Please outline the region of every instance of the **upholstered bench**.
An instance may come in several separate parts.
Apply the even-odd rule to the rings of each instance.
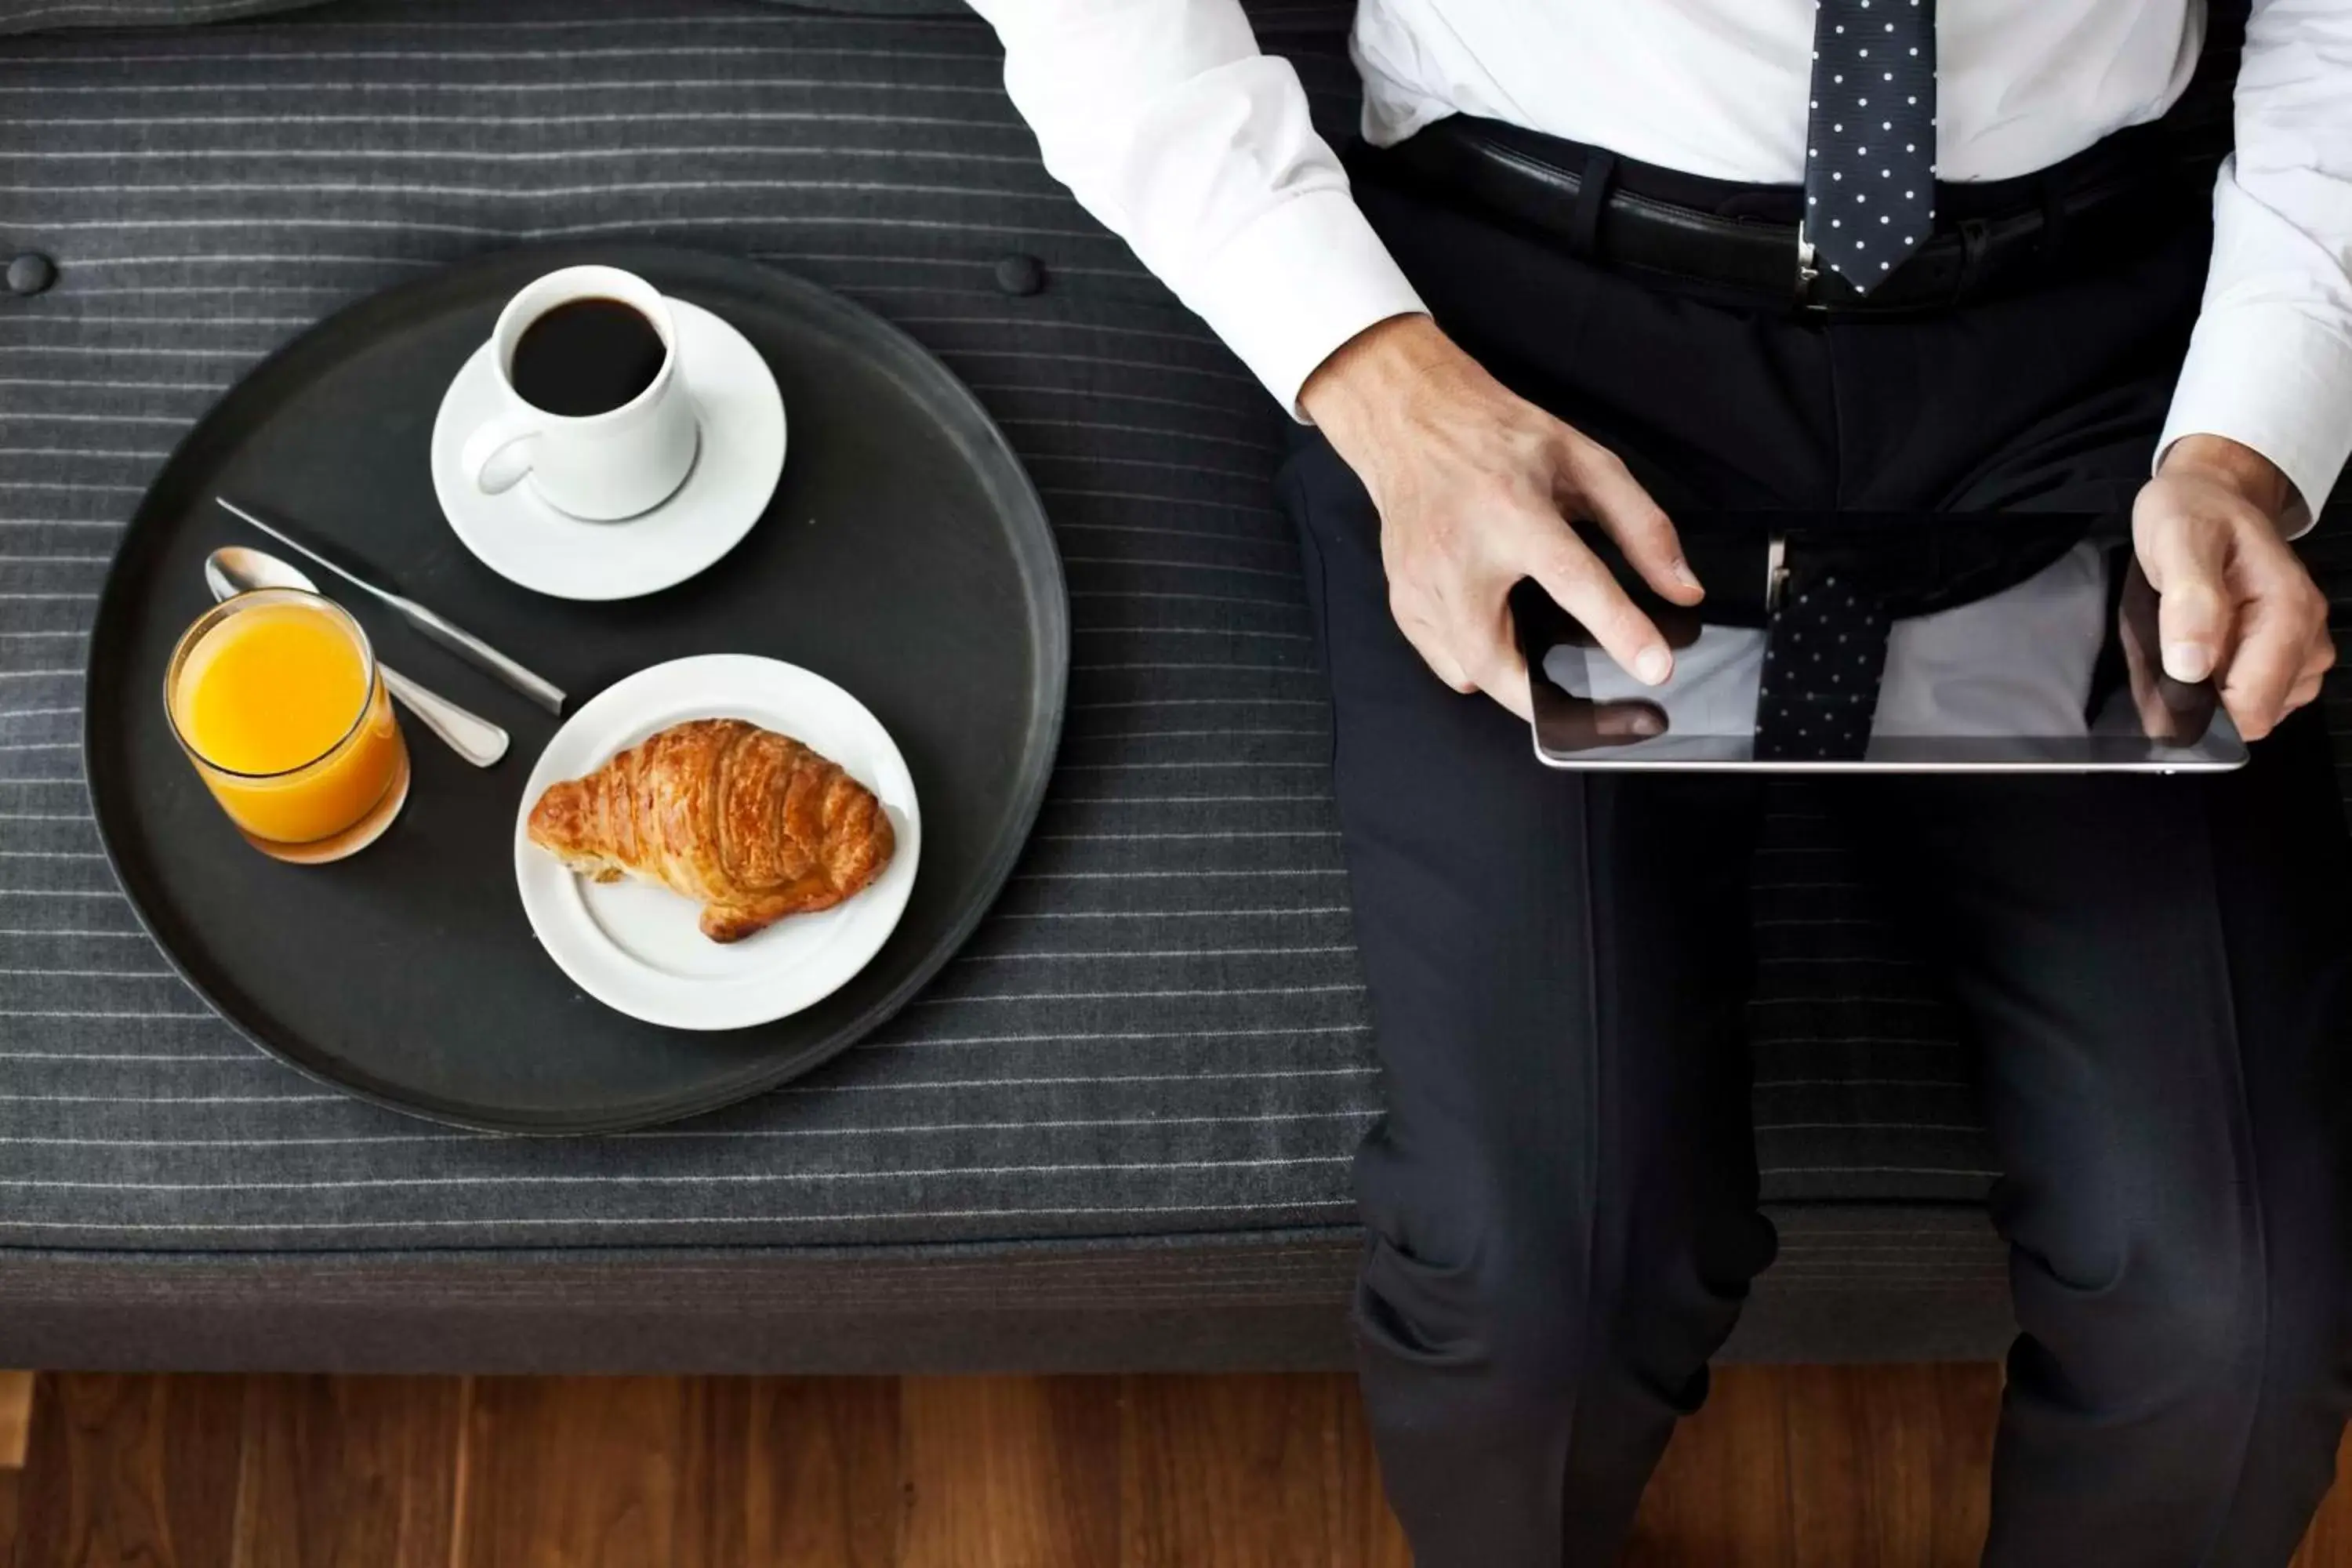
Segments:
[[[1329,802],[1326,700],[1287,527],[1269,500],[1285,421],[1234,360],[1052,182],[1000,87],[992,37],[970,16],[821,15],[739,0],[351,0],[199,28],[62,31],[0,39],[0,259],[21,256],[0,299],[0,1365],[808,1369],[1306,1365],[1340,1363],[1354,1234],[1348,1161],[1380,1100]],[[531,1142],[442,1130],[353,1102],[256,1052],[181,987],[111,883],[79,777],[80,667],[107,554],[150,475],[181,433],[245,368],[336,306],[454,259],[533,238],[642,235],[757,257],[835,288],[904,326],[973,386],[1021,450],[1055,520],[1076,626],[1066,742],[1034,842],[995,911],[936,986],[870,1042],[789,1089],[697,1122],[623,1138]],[[1754,1107],[1766,1192],[1785,1237],[1734,1353],[1805,1359],[1991,1354],[2006,1331],[2001,1258],[1981,1211],[1993,1164],[1948,1017],[1856,888],[1832,824],[1795,784],[1777,793],[1759,875]],[[1353,113],[1339,9],[1262,9],[1268,39],[1296,58],[1335,132]],[[265,8],[210,0],[0,0],[0,20],[163,19]]]

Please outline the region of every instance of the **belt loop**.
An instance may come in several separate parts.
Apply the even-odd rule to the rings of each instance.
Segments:
[[[1614,154],[1602,149],[1592,149],[1586,160],[1570,221],[1567,237],[1570,253],[1580,259],[1592,259],[1596,257],[1598,228],[1608,192],[1614,176],[1617,161]]]
[[[2065,236],[2065,191],[2061,181],[2052,173],[2039,181],[2042,227],[2041,255],[2044,263],[2055,259],[2063,250]]]
[[[1959,220],[1956,226],[1962,245],[1962,255],[1953,288],[1953,303],[1957,304],[1966,300],[1984,280],[1984,262],[1987,254],[1990,225],[1983,219],[1971,217]]]

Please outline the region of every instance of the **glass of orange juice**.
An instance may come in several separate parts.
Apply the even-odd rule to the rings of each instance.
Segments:
[[[401,731],[364,632],[344,610],[318,595],[271,587],[238,595],[215,605],[184,633],[170,661],[163,694],[174,735],[222,808],[254,847],[281,860],[308,864],[341,859],[372,844],[395,818],[407,795],[410,765]]]

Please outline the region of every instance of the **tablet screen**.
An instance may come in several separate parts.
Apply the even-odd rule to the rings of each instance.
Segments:
[[[1755,729],[1769,633],[1760,584],[1746,624],[1692,616],[1643,593],[1637,597],[1675,645],[1675,673],[1664,687],[1647,688],[1625,673],[1530,581],[1520,584],[1511,602],[1531,674],[1536,747],[1539,759],[1559,767],[1750,768],[1780,771],[2210,771],[2242,765],[2246,753],[2210,682],[2180,683],[2163,675],[2156,658],[2155,596],[2124,542],[2084,536],[2024,579],[1984,597],[1891,619],[1875,706],[1860,754],[1830,760],[1759,760]],[[1700,567],[1711,587],[1723,568]]]

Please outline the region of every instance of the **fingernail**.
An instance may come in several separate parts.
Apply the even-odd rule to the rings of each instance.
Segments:
[[[1635,712],[1630,723],[1633,732],[1640,736],[1654,736],[1662,732],[1664,726],[1658,716],[1647,710]]]
[[[2212,662],[2210,652],[2201,644],[2183,641],[2166,644],[2163,659],[2166,673],[2174,679],[2191,682],[2203,679],[2211,673]]]
[[[1685,559],[1678,557],[1670,564],[1670,574],[1683,586],[1695,589],[1701,586],[1699,581]]]
[[[1664,681],[1671,668],[1671,657],[1664,647],[1654,645],[1640,652],[1635,660],[1634,674],[1646,684],[1655,685]]]

